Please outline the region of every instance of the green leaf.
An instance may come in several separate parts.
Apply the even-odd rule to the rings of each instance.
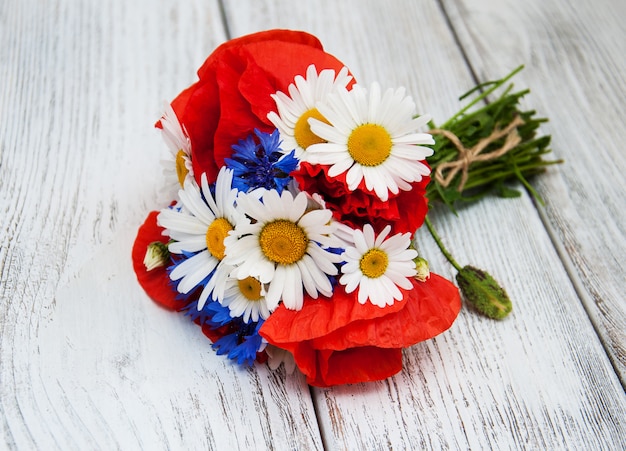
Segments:
[[[499,184],[496,189],[497,189],[497,193],[499,197],[506,198],[516,198],[521,196],[521,192],[515,189],[508,187],[503,184]]]

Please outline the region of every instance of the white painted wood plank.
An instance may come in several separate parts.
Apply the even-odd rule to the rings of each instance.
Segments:
[[[164,145],[153,125],[166,102],[195,80],[195,71],[213,49],[226,38],[217,2],[137,1],[66,1],[45,2],[14,0],[0,3],[0,448],[19,449],[261,449],[287,447],[294,449],[321,449],[321,441],[308,388],[301,377],[285,379],[264,369],[242,370],[214,354],[199,328],[178,315],[162,310],[146,298],[134,280],[130,265],[130,248],[135,231],[149,211],[165,204],[157,193],[161,172],[159,161]]]
[[[159,169],[155,150],[162,145],[150,127],[162,104],[193,80],[193,72],[223,36],[213,4],[154,4],[115,2],[101,8],[94,3],[56,2],[49,11],[36,2],[13,2],[0,4],[0,50],[0,79],[10,81],[0,87],[0,243],[0,411],[2,438],[7,446],[67,448],[168,445],[175,448],[209,445],[260,446],[259,429],[275,447],[319,447],[305,391],[297,379],[283,380],[262,370],[240,375],[209,352],[199,357],[179,345],[201,346],[204,342],[182,318],[153,308],[128,277],[128,271],[108,260],[128,246],[132,231],[149,209],[157,206],[156,185],[148,182]],[[435,219],[459,259],[488,268],[505,284],[516,302],[515,316],[503,323],[490,322],[465,312],[452,330],[439,339],[406,351],[407,371],[384,383],[318,391],[318,405],[328,447],[392,446],[509,447],[623,447],[624,398],[574,292],[527,197],[515,202],[516,214],[508,215],[514,201],[495,201],[463,211],[460,220],[441,213]],[[467,73],[435,7],[381,3],[300,3],[294,13],[292,3],[247,4],[238,1],[231,24],[234,33],[275,26],[299,27],[314,32],[365,81],[378,79],[390,85],[406,84],[423,107],[441,119],[454,111],[454,97],[470,85]],[[214,364],[242,391],[240,398],[231,388],[204,391],[196,401],[191,394],[190,383],[219,383],[203,371]],[[108,319],[105,301],[118,306],[126,299],[109,291],[118,286],[140,306]],[[443,275],[452,275],[423,235],[423,252]],[[467,239],[466,229],[487,231],[500,237],[485,250],[481,238]],[[249,415],[264,402],[274,405],[266,422],[255,423]],[[233,417],[244,436],[217,436]],[[234,404],[221,402],[227,413],[208,413],[221,393]],[[104,279],[115,283],[102,285],[90,299],[82,290]],[[160,339],[160,352],[131,345],[139,340],[145,348]],[[175,360],[171,374],[154,371]],[[93,250],[104,246],[96,255],[99,271],[94,271]],[[183,379],[181,386],[169,385],[177,375]],[[145,173],[135,174],[134,167],[146,167]],[[291,419],[300,423],[279,428]],[[60,278],[64,287],[54,296]],[[183,373],[189,365],[196,374]],[[132,347],[115,346],[117,340]],[[80,355],[93,355],[86,363]]]
[[[626,80],[626,26],[622,18],[626,16],[626,2],[612,0],[565,2],[548,2],[533,0],[525,2],[505,1],[495,3],[484,0],[445,0],[444,4],[473,66],[481,80],[491,79],[523,62],[529,67],[520,74],[518,82],[530,87],[533,92],[527,103],[551,118],[543,130],[553,136],[554,155],[567,161],[564,167],[536,180],[537,189],[547,202],[546,208],[539,209],[575,282],[586,309],[599,332],[622,381],[626,385],[626,280],[623,261],[626,250],[626,205],[623,194],[626,187],[626,155],[623,150]]]
[[[432,217],[459,261],[488,269],[506,287],[515,303],[515,311],[508,320],[494,323],[465,309],[451,330],[436,339],[405,351],[405,369],[400,375],[380,383],[316,390],[318,414],[328,449],[444,448],[501,449],[617,449],[624,448],[626,403],[624,393],[570,279],[531,200],[526,196],[515,200],[490,199],[461,211],[458,218],[438,209]],[[384,86],[405,85],[416,98],[419,108],[431,112],[440,123],[459,108],[454,99],[472,85],[470,74],[436,3],[402,1],[386,2],[299,2],[295,9],[292,2],[276,0],[262,2],[226,1],[229,28],[234,36],[272,27],[297,28],[317,34],[330,52],[345,62],[362,82],[381,81]],[[434,270],[450,278],[454,275],[424,231],[420,231],[421,252],[430,261]],[[534,106],[536,91],[526,104]],[[572,226],[584,229],[586,223],[579,222]],[[575,125],[564,121],[566,131]],[[512,66],[528,62],[520,58]]]
[[[320,448],[321,444],[312,402],[303,376],[285,378],[284,371],[272,372],[264,364],[253,368],[244,368],[215,353],[198,327],[182,316],[157,307],[142,291],[135,279],[130,259],[119,259],[133,243],[135,229],[119,232],[66,286],[60,287],[55,296],[55,311],[38,330],[38,352],[30,362],[32,373],[45,375],[42,379],[33,381],[32,391],[47,395],[52,406],[70,406],[73,411],[81,412],[80,423],[55,424],[55,417],[47,425],[62,448],[66,448],[65,437],[69,436],[83,447],[92,442],[132,448],[217,449],[274,448],[277,444],[295,449]]]

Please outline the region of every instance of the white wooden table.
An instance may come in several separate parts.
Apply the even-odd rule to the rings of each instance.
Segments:
[[[150,0],[2,0],[0,12],[0,448],[17,449],[443,449],[626,449],[626,270],[625,134],[626,96],[626,2],[619,0],[542,0],[338,1],[242,0],[204,1]],[[308,388],[301,375],[287,376],[260,366],[246,371],[215,355],[196,325],[151,303],[136,283],[128,255],[135,231],[148,211],[164,206],[159,194],[161,136],[152,128],[165,103],[195,80],[195,71],[210,52],[227,38],[278,27],[304,30],[319,36],[326,49],[347,64],[360,82],[380,81],[386,87],[406,86],[422,111],[429,111],[440,124],[458,109],[457,97],[477,81],[499,78],[519,64],[526,64],[515,85],[533,89],[523,104],[550,118],[541,131],[552,135],[554,156],[567,161],[533,181],[547,205],[541,208],[526,194],[517,199],[489,198],[453,214],[437,209],[432,219],[459,261],[487,269],[505,286],[514,302],[514,313],[503,322],[490,321],[465,308],[452,328],[437,338],[405,350],[403,372],[383,382],[323,389]],[[420,247],[435,271],[453,280],[454,274],[425,231],[419,231]]]

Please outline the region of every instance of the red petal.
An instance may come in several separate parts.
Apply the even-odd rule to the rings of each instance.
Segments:
[[[398,302],[384,309],[369,303],[363,305],[358,303],[355,293],[347,295],[342,286],[336,285],[332,299],[325,298],[313,299],[306,295],[303,308],[298,311],[286,309],[283,303],[273,312],[260,329],[260,333],[272,343],[280,347],[285,343],[306,341],[322,337],[354,321],[369,320],[395,312],[403,308],[404,303]]]
[[[209,183],[214,182],[219,168],[232,153],[232,146],[253,133],[255,128],[270,133],[275,128],[267,119],[267,114],[277,109],[270,95],[280,90],[286,92],[288,86],[297,74],[304,75],[309,64],[315,64],[318,70],[331,68],[338,72],[344,65],[334,57],[324,52],[317,38],[305,33],[282,30],[275,30],[270,32],[258,33],[230,41],[217,48],[199,70],[200,81],[179,95],[172,104],[189,135],[192,146],[192,161],[197,179],[206,172]]]
[[[413,281],[413,290],[403,290],[404,299],[384,308],[377,307],[369,303],[362,305],[358,303],[356,294],[346,294],[342,287],[336,286],[332,299],[312,299],[307,297],[301,311],[288,310],[282,305],[269,317],[261,328],[260,333],[270,343],[293,353],[296,363],[311,385],[329,385],[383,379],[401,370],[401,349],[435,336],[449,328],[457,316],[461,306],[459,290],[449,281],[433,273],[426,282]]]
[[[154,211],[149,214],[144,223],[139,229],[132,250],[132,258],[134,271],[141,286],[152,300],[164,307],[174,310],[179,310],[185,306],[185,303],[175,299],[177,295],[177,293],[170,284],[169,276],[167,275],[165,267],[159,267],[147,272],[143,262],[148,245],[156,240],[166,244],[170,239],[162,234],[163,228],[159,227],[156,219],[159,212]]]
[[[308,163],[301,163],[300,168],[293,175],[302,189],[312,194],[319,193],[325,199],[327,207],[332,210],[336,219],[357,228],[361,227],[366,223],[371,223],[376,231],[381,231],[387,224],[391,224],[393,233],[413,233],[421,226],[428,211],[428,204],[425,194],[430,178],[425,176],[420,182],[413,182],[411,191],[401,191],[395,195],[390,193],[388,201],[381,201],[375,193],[367,191],[364,186],[354,191],[349,190],[346,181],[346,172],[335,177],[330,177],[327,173],[329,167],[322,165],[312,165]]]
[[[219,171],[215,161],[213,152],[214,144],[214,136],[218,126],[220,117],[219,92],[217,82],[209,82],[197,83],[195,89],[191,95],[183,113],[180,119],[190,138],[192,150],[192,162],[196,180],[200,183],[201,174],[206,173],[209,184],[215,182]]]
[[[408,291],[408,297],[398,303],[405,305],[403,309],[385,316],[370,320],[354,321],[347,323],[345,327],[336,330],[320,338],[314,340],[314,346],[319,349],[344,349],[352,347],[372,345],[385,348],[403,348],[431,338],[441,333],[449,328],[457,317],[461,307],[460,295],[457,288],[449,281],[435,274],[431,274],[430,279],[425,282],[413,281],[414,289]]]
[[[314,349],[308,342],[302,343],[293,343],[285,348],[294,354],[295,362],[302,373],[306,375],[307,384],[322,387],[344,384],[367,382],[385,379],[399,372],[402,368],[402,350],[371,347],[372,346],[353,348],[341,351],[323,350]]]
[[[460,310],[460,296],[457,288],[449,281],[431,272],[431,277],[425,282],[413,281],[413,290],[402,290],[405,295],[404,299],[384,308],[378,307],[368,302],[364,304],[358,303],[356,292],[348,295],[339,284],[335,289],[332,299],[321,298],[316,300],[306,297],[303,307],[300,311],[289,310],[281,304],[264,323],[259,332],[271,343],[280,347],[284,344],[316,339],[325,344],[318,347],[326,349],[343,349],[354,346],[372,345],[382,347],[405,347],[434,336],[449,328]],[[325,339],[329,335],[333,340]]]
[[[318,354],[326,354],[321,358],[317,358],[320,363],[318,372],[315,378],[308,378],[307,382],[312,385],[321,386],[327,386],[351,383],[368,382],[385,379],[401,371],[402,367],[402,349],[385,349],[374,347],[361,347],[348,349],[343,351],[318,351]]]
[[[279,91],[287,92],[289,84],[293,83],[296,75],[304,75],[308,66],[314,64],[318,71],[329,68],[339,72],[344,65],[337,59],[319,49],[298,43],[278,41],[263,41],[233,48],[225,52],[215,64],[215,74],[220,91],[220,119],[214,142],[215,161],[219,167],[232,153],[232,145],[252,134],[255,128],[269,133],[275,128],[267,118],[269,111],[276,111],[276,105],[271,95]]]
[[[314,36],[305,32],[276,29],[274,30],[263,31],[246,35],[241,37],[229,40],[218,47],[207,59],[198,71],[198,74],[201,79],[206,75],[207,71],[214,69],[214,65],[221,57],[223,52],[254,43],[268,41],[292,43],[305,45],[312,48],[323,49],[322,45],[318,39]]]

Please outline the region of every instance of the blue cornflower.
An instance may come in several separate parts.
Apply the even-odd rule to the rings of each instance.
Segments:
[[[229,326],[232,332],[223,336],[212,345],[218,355],[222,355],[227,354],[230,359],[236,360],[238,364],[245,364],[252,365],[255,361],[257,352],[260,350],[263,343],[262,338],[258,332],[264,321],[245,323],[239,318],[235,318]]]
[[[186,316],[190,317],[192,321],[196,322],[200,325],[206,325],[214,329],[215,329],[228,324],[234,319],[230,316],[230,311],[228,307],[221,306],[220,302],[213,300],[211,296],[201,309],[198,309],[198,300],[191,301],[184,307],[180,311]]]
[[[227,334],[223,336],[214,343],[213,343],[212,347],[216,350],[216,354],[219,355],[227,354],[233,350],[237,346],[239,342],[239,337],[237,331]]]
[[[264,321],[259,321],[253,331],[253,332],[246,336],[242,337],[242,342],[230,351],[228,357],[236,361],[240,364],[248,363],[246,364],[252,365],[256,359],[256,355],[263,343],[262,338],[258,332]]]
[[[212,312],[208,312],[206,308],[211,302],[207,302],[204,307],[200,310],[198,310],[198,301],[194,300],[186,305],[180,309],[180,312],[189,317],[192,321],[196,322],[201,326],[210,320],[212,316]]]
[[[229,324],[233,322],[234,318],[231,317],[229,308],[220,304],[218,301],[208,302],[204,309],[211,318],[206,323],[213,328],[218,328]]]
[[[231,158],[225,159],[226,166],[234,171],[233,178],[233,187],[243,192],[247,192],[257,188],[264,188],[270,190],[276,190],[280,194],[291,180],[290,173],[295,170],[299,162],[295,155],[295,150],[285,154],[280,148],[281,143],[278,129],[270,134],[255,129],[254,133],[257,139],[252,135],[232,146],[234,152]]]

